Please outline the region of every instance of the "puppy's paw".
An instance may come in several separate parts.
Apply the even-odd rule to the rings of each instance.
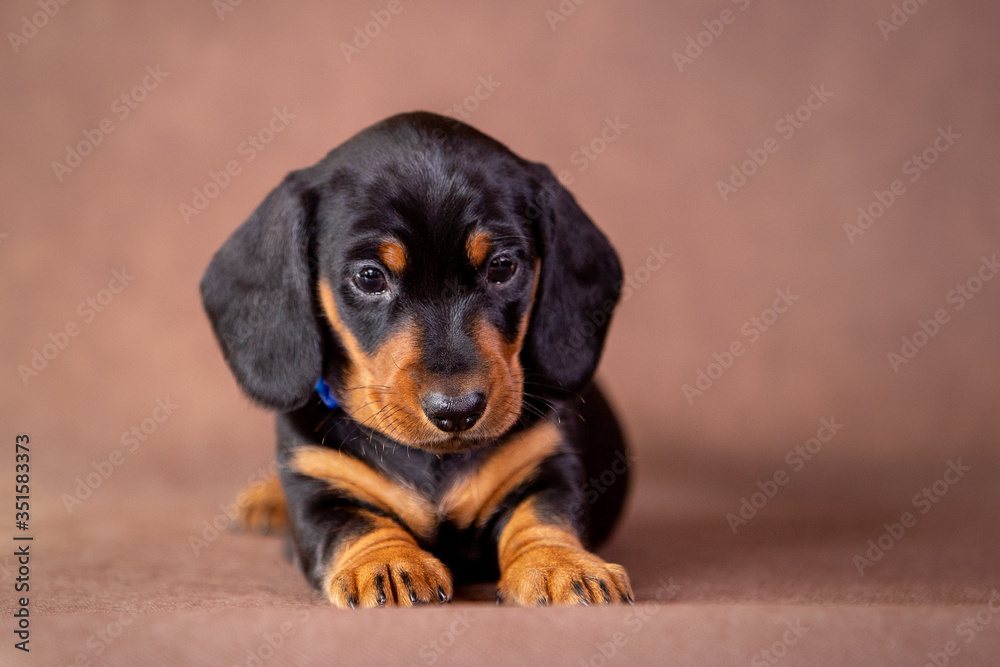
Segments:
[[[248,486],[238,495],[235,504],[238,515],[230,522],[230,529],[236,532],[248,532],[265,534],[284,532],[288,525],[288,518],[286,502],[279,479],[275,474]]]
[[[348,560],[326,577],[325,592],[330,602],[340,608],[392,606],[410,606],[428,603],[442,603],[450,601],[453,589],[450,573],[438,559],[416,546],[404,543],[391,543],[375,546]]]
[[[620,565],[608,563],[581,548],[561,545],[540,546],[524,552],[506,568],[499,582],[497,596],[498,602],[513,603],[527,606],[542,605],[582,605],[633,602],[633,594],[627,573]]]

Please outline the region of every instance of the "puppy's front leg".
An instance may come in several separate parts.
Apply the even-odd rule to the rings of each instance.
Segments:
[[[388,606],[408,606],[430,602],[444,602],[450,599],[452,592],[452,580],[447,568],[434,556],[420,548],[412,535],[392,519],[359,509],[356,519],[342,529],[344,533],[338,541],[321,582],[321,591],[331,603],[341,608]]]
[[[429,602],[446,602],[451,599],[452,587],[451,575],[441,561],[419,547],[414,534],[430,541],[436,527],[434,509],[426,499],[410,487],[375,470],[364,461],[332,448],[297,444],[280,449],[282,485],[288,500],[288,514],[300,564],[310,583],[332,603],[340,608],[351,607],[409,606]]]
[[[620,565],[608,563],[584,549],[577,534],[568,520],[564,520],[539,495],[530,496],[514,507],[500,534],[498,545],[498,559],[501,575],[498,587],[498,601],[529,605],[556,604],[560,605],[625,602],[633,602],[633,594],[627,573]]]
[[[284,461],[282,484],[286,497],[292,537],[298,552],[300,565],[314,587],[332,603],[341,608],[409,605],[450,600],[453,588],[450,572],[437,558],[419,547],[414,534],[429,539],[435,528],[433,509],[420,495],[374,470],[364,462],[335,450],[318,447],[297,447]]]

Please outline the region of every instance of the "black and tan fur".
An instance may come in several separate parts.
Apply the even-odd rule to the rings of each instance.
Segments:
[[[333,604],[345,608],[449,601],[455,581],[498,579],[498,600],[521,604],[586,604],[632,601],[625,569],[605,562],[588,551],[608,536],[620,512],[628,480],[616,462],[628,459],[615,417],[591,380],[621,283],[620,262],[606,239],[544,165],[528,162],[469,126],[427,112],[394,116],[354,136],[312,167],[290,173],[215,255],[200,285],[205,306],[225,356],[240,386],[251,398],[277,412],[280,485],[270,479],[241,498],[246,529],[287,529],[299,564],[311,584]],[[322,403],[313,386],[322,376],[341,405],[331,410]],[[587,480],[615,470],[614,483],[585,491]]]

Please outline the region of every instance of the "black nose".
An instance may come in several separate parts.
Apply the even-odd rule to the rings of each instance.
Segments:
[[[480,392],[472,392],[457,396],[451,396],[439,393],[429,393],[423,398],[422,407],[428,419],[438,428],[446,432],[453,432],[466,430],[474,426],[481,417],[486,405],[486,396]]]

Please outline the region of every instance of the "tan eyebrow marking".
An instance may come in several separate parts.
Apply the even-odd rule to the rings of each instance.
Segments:
[[[493,243],[492,237],[488,232],[481,230],[475,230],[468,238],[466,242],[466,252],[472,266],[477,267],[481,265],[485,260],[492,247]]]
[[[404,246],[398,241],[394,239],[390,239],[381,243],[378,250],[379,258],[388,269],[396,275],[400,275],[405,269],[407,265],[407,255]]]

